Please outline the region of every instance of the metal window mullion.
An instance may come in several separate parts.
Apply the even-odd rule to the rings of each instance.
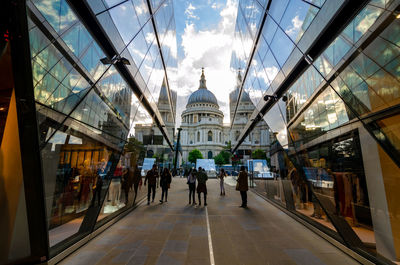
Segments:
[[[154,13],[153,15],[153,13],[151,5],[150,0],[146,0],[148,7],[150,11],[151,19],[153,27],[153,29],[155,33],[155,38],[156,38],[159,51],[164,70],[165,77],[166,83],[168,90],[168,95],[169,103],[173,114],[175,110],[172,103],[171,95],[172,96],[170,87],[168,75],[166,69],[166,65],[159,38],[156,24],[154,19],[155,15],[160,9],[163,4],[163,3],[167,1],[165,0],[161,3],[160,4]],[[167,29],[171,22],[173,17],[172,16],[168,25],[167,24]],[[172,114],[174,123],[175,123],[175,115],[173,115]]]

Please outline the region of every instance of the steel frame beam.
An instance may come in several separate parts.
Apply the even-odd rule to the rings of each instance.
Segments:
[[[23,174],[23,182],[25,194],[26,210],[29,232],[30,256],[26,259],[18,263],[39,263],[48,259],[49,254],[48,249],[49,243],[46,216],[45,201],[44,182],[40,151],[39,150],[39,135],[38,131],[36,113],[32,74],[27,15],[26,0],[5,1],[5,8],[8,12],[6,15],[10,33],[10,39],[13,75],[17,113],[20,146],[15,148],[20,148]]]

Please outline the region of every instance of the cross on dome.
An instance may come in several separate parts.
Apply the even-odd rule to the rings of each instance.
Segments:
[[[202,67],[202,72],[201,76],[199,89],[207,89],[206,85],[206,81],[204,73],[204,67]]]

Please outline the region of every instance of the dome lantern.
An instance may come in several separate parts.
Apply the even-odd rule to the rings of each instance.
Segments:
[[[199,86],[198,90],[197,90],[190,95],[187,105],[193,104],[196,103],[210,103],[216,105],[218,109],[219,107],[218,102],[215,96],[212,92],[207,89],[206,85],[206,81],[204,71],[204,67],[203,67]]]

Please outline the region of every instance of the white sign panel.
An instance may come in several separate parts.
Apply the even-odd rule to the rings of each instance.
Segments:
[[[207,171],[215,171],[216,169],[215,163],[214,159],[197,159],[196,162],[196,168],[197,170],[200,166],[201,167]]]

